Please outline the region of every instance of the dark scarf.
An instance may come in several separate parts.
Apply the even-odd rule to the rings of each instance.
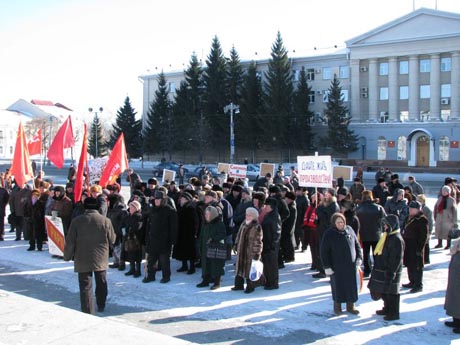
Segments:
[[[449,197],[450,196],[442,196],[442,200],[441,201],[438,205],[437,209],[437,213],[440,214],[447,208],[447,201]]]

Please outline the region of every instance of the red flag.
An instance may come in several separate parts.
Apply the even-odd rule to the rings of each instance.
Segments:
[[[74,139],[71,118],[69,114],[69,118],[65,121],[58,131],[48,151],[47,157],[54,165],[60,169],[64,166],[64,149],[74,146]]]
[[[121,133],[117,141],[114,146],[100,179],[99,184],[100,186],[105,187],[109,184],[113,184],[116,180],[117,176],[124,172],[128,167],[128,162],[125,145],[123,133]]]
[[[84,131],[82,147],[78,165],[75,183],[74,190],[74,199],[75,203],[81,200],[81,196],[83,189],[84,171],[87,170],[88,163],[87,154],[87,149],[88,145],[87,138],[87,128],[85,123],[84,127]]]
[[[41,130],[40,128],[37,132],[37,133],[27,144],[30,156],[38,154],[41,154],[42,140],[42,135]]]
[[[16,143],[12,165],[10,170],[12,175],[13,175],[17,185],[22,188],[24,184],[33,179],[33,173],[30,160],[25,136],[23,127],[21,122],[20,122],[17,135]]]

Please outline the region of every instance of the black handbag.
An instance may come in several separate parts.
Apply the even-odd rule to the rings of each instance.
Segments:
[[[460,229],[458,228],[454,228],[450,230],[448,234],[448,238],[451,239],[456,239],[460,237]]]
[[[124,248],[126,252],[132,252],[140,250],[140,246],[139,242],[136,237],[132,238],[129,238],[125,239],[124,244]]]
[[[216,242],[209,242],[207,245],[207,253],[206,257],[210,259],[226,259],[227,257],[227,247],[224,243]]]

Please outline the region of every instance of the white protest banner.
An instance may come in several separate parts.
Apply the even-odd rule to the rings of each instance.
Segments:
[[[230,164],[229,172],[229,176],[233,177],[242,178],[240,179],[246,178],[247,172],[247,165],[240,165]]]
[[[297,156],[298,167],[298,171],[299,185],[303,187],[314,187],[327,188],[332,187],[332,165],[331,156]]]
[[[162,183],[170,183],[173,181],[175,181],[176,171],[165,169],[163,169],[163,172]]]
[[[45,223],[47,231],[48,237],[48,243],[49,253],[52,255],[63,256],[65,243],[65,239],[62,220],[60,217],[50,216],[45,216]]]

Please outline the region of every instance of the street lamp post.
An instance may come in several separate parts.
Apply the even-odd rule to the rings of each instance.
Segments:
[[[234,121],[233,116],[234,114],[238,114],[240,112],[239,107],[239,106],[235,104],[234,105],[232,101],[230,104],[224,107],[224,112],[226,113],[230,111],[230,163],[233,163],[234,159],[235,149],[234,128]]]
[[[95,149],[95,156],[93,157],[97,158],[98,154],[98,145],[97,128],[94,129]],[[96,121],[98,114],[103,112],[103,108],[101,106],[98,111],[94,111],[94,116],[93,123],[96,124]],[[93,112],[93,108],[89,107],[88,110],[90,114]]]

